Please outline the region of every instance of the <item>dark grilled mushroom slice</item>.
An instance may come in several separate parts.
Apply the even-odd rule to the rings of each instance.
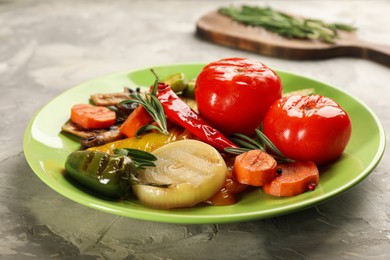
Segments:
[[[119,126],[115,125],[107,129],[86,130],[77,125],[72,122],[69,122],[62,126],[62,131],[67,132],[80,137],[80,141],[81,145],[88,148],[89,147],[99,146],[107,143],[121,139],[122,135],[119,130]]]

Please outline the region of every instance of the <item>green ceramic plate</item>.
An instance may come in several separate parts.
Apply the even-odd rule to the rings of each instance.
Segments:
[[[83,205],[114,214],[139,219],[163,222],[200,224],[205,223],[222,223],[244,221],[281,215],[316,205],[339,195],[357,184],[370,174],[379,162],[383,154],[385,146],[385,136],[383,128],[379,120],[369,108],[357,99],[336,88],[317,81],[282,71],[278,71],[283,83],[285,92],[305,88],[315,88],[315,92],[334,99],[349,113],[353,126],[352,138],[342,157],[336,163],[320,169],[320,184],[314,191],[305,193],[294,197],[282,198],[273,197],[262,193],[260,189],[253,191],[242,196],[237,204],[229,206],[202,206],[186,209],[164,210],[156,210],[142,206],[137,200],[117,201],[107,200],[71,182],[65,177],[63,168],[66,157],[69,153],[80,148],[79,144],[76,139],[64,134],[60,130],[62,125],[68,120],[71,106],[81,102],[88,103],[89,94],[103,92],[121,92],[124,86],[134,87],[139,86],[150,86],[155,78],[147,68],[135,71],[127,71],[113,74],[81,84],[63,93],[54,99],[41,109],[31,121],[26,130],[24,138],[24,150],[27,161],[35,173],[43,182],[62,195]],[[155,69],[161,78],[179,72],[184,72],[188,78],[196,77],[205,64],[183,64],[156,67]]]

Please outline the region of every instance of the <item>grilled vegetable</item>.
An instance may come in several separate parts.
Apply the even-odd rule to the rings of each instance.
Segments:
[[[187,81],[185,77],[184,73],[178,73],[171,75],[164,79],[163,82],[171,87],[174,92],[179,93],[183,92],[187,87]]]
[[[91,95],[91,97],[90,97],[93,103],[98,106],[113,106],[118,104],[121,102],[130,98],[130,91],[126,91],[128,92],[118,93],[100,93]]]
[[[127,137],[138,137],[137,134],[138,130],[142,127],[146,125],[147,125],[153,121],[153,119],[148,112],[143,106],[138,106],[127,118],[120,127],[120,132],[126,136]]]
[[[170,186],[164,183],[156,184],[152,182],[146,182],[138,179],[139,169],[145,166],[155,166],[154,162],[157,158],[152,154],[142,151],[134,149],[119,149],[117,154],[112,155],[96,151],[85,150],[72,152],[67,158],[65,164],[66,173],[73,179],[90,189],[98,193],[111,198],[119,198],[128,195],[133,184],[138,184],[156,186],[162,188]]]
[[[119,198],[126,195],[131,189],[131,176],[137,174],[137,170],[135,165],[128,156],[109,155],[101,152],[85,150],[87,151],[76,151],[71,153],[67,158],[65,165],[65,170],[70,177],[83,185],[99,193],[112,198]]]
[[[144,134],[138,139],[134,137],[132,138],[128,138],[105,144],[105,145],[90,148],[88,149],[93,150],[112,154],[115,148],[132,148],[146,151],[150,152],[166,144],[176,141],[185,139],[189,139],[193,137],[190,133],[182,128],[178,127],[170,128],[168,136],[158,132],[149,132]]]
[[[102,106],[95,106],[88,104],[75,104],[71,109],[71,121],[77,124],[85,129],[102,129],[107,128],[114,125],[115,121],[116,113],[107,108]]]
[[[297,162],[282,164],[278,164],[278,176],[270,182],[266,184],[262,187],[264,193],[271,195],[280,197],[285,196],[294,196],[305,192],[309,190],[314,190],[319,183],[319,172],[317,166],[312,162],[306,161],[308,162]]]
[[[170,86],[163,83],[159,83],[158,88],[157,98],[161,103],[164,109],[164,111],[168,119],[185,128],[204,142],[209,144],[217,149],[222,150],[226,148],[237,148],[238,146],[233,143],[222,134],[216,129],[209,125],[203,118],[187,105],[184,101],[179,98],[176,94],[170,87]]]
[[[101,146],[101,145],[121,139],[123,135],[120,132],[118,126],[112,126],[107,129],[98,129],[88,130],[84,129],[73,122],[69,122],[62,126],[62,131],[81,137],[80,142],[82,146],[87,147]]]
[[[116,112],[116,116],[115,124],[122,124],[128,118],[130,114],[138,108],[139,104],[135,103],[120,103],[114,106],[108,106],[108,108]]]
[[[238,200],[237,195],[242,192],[246,190],[249,186],[244,184],[239,183],[233,174],[233,169],[234,161],[235,157],[229,157],[224,159],[227,166],[227,172],[224,187],[213,196],[205,201],[206,204],[217,206],[223,206],[235,204]]]
[[[272,156],[267,153],[260,150],[251,150],[241,154],[236,157],[234,165],[234,175],[238,182],[244,184],[255,186],[262,186],[267,183],[273,180],[276,176],[276,172],[277,162]]]
[[[156,162],[156,167],[149,167],[144,170],[140,171],[139,179],[146,182],[159,183],[163,184],[168,183],[172,184],[168,188],[164,188],[142,185],[133,185],[133,191],[139,200],[144,204],[150,207],[164,209],[190,207],[194,206],[201,202],[205,201],[216,193],[223,187],[227,171],[227,166],[219,152],[211,146],[200,141],[194,140],[183,140],[168,144],[157,149],[153,153],[158,159]]]

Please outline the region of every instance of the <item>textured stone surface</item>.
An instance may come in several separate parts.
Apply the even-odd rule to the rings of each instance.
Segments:
[[[62,92],[81,82],[112,72],[160,64],[188,62],[207,62],[224,57],[235,56],[258,58],[270,66],[315,78],[346,90],[364,102],[378,114],[389,136],[390,118],[389,68],[367,61],[349,58],[340,58],[322,61],[290,61],[266,57],[214,45],[196,38],[194,34],[196,20],[202,15],[220,6],[239,1],[84,1],[2,0],[0,4],[0,119],[0,259],[49,259],[280,259],[387,259],[390,254],[390,199],[389,152],[385,153],[383,160],[369,177],[348,192],[324,204],[292,214],[264,220],[220,225],[183,225],[156,223],[115,216],[82,206],[59,195],[38,179],[29,167],[23,155],[23,134],[29,120],[47,102]],[[390,1],[303,1],[267,1],[271,6],[292,12],[333,21],[352,22],[359,27],[358,37],[373,42],[390,44],[389,17]]]

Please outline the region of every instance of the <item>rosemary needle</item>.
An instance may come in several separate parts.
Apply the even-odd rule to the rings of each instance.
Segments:
[[[295,17],[282,12],[277,11],[269,7],[260,7],[244,5],[240,8],[230,7],[224,7],[219,9],[219,13],[230,17],[235,21],[247,25],[258,27],[262,27],[281,36],[288,38],[307,39],[311,39],[329,43],[333,43],[340,30],[347,31],[353,31],[357,29],[349,25],[338,23],[326,23],[317,19],[308,19]]]
[[[291,162],[295,161],[289,158],[288,158],[282,154],[263,132],[256,128],[256,135],[255,140],[245,135],[241,134],[233,134],[230,140],[239,146],[239,148],[225,148],[225,151],[232,154],[239,154],[247,152],[251,150],[260,150],[265,152],[270,151],[271,153],[270,155],[275,158],[275,160],[281,163]]]
[[[132,99],[127,100],[120,103],[137,103],[143,106],[153,119],[157,125],[151,124],[145,125],[138,129],[136,133],[136,137],[138,138],[140,134],[152,130],[156,130],[166,135],[169,134],[167,127],[166,117],[162,106],[160,102],[156,96],[157,93],[159,80],[156,73],[152,70],[151,70],[155,77],[156,78],[151,93],[132,93],[131,95]]]
[[[158,159],[152,154],[148,152],[136,149],[128,148],[117,148],[113,150],[114,154],[127,156],[130,157],[133,162],[137,168],[142,168],[146,166],[152,166],[152,167],[156,166],[154,162]]]

